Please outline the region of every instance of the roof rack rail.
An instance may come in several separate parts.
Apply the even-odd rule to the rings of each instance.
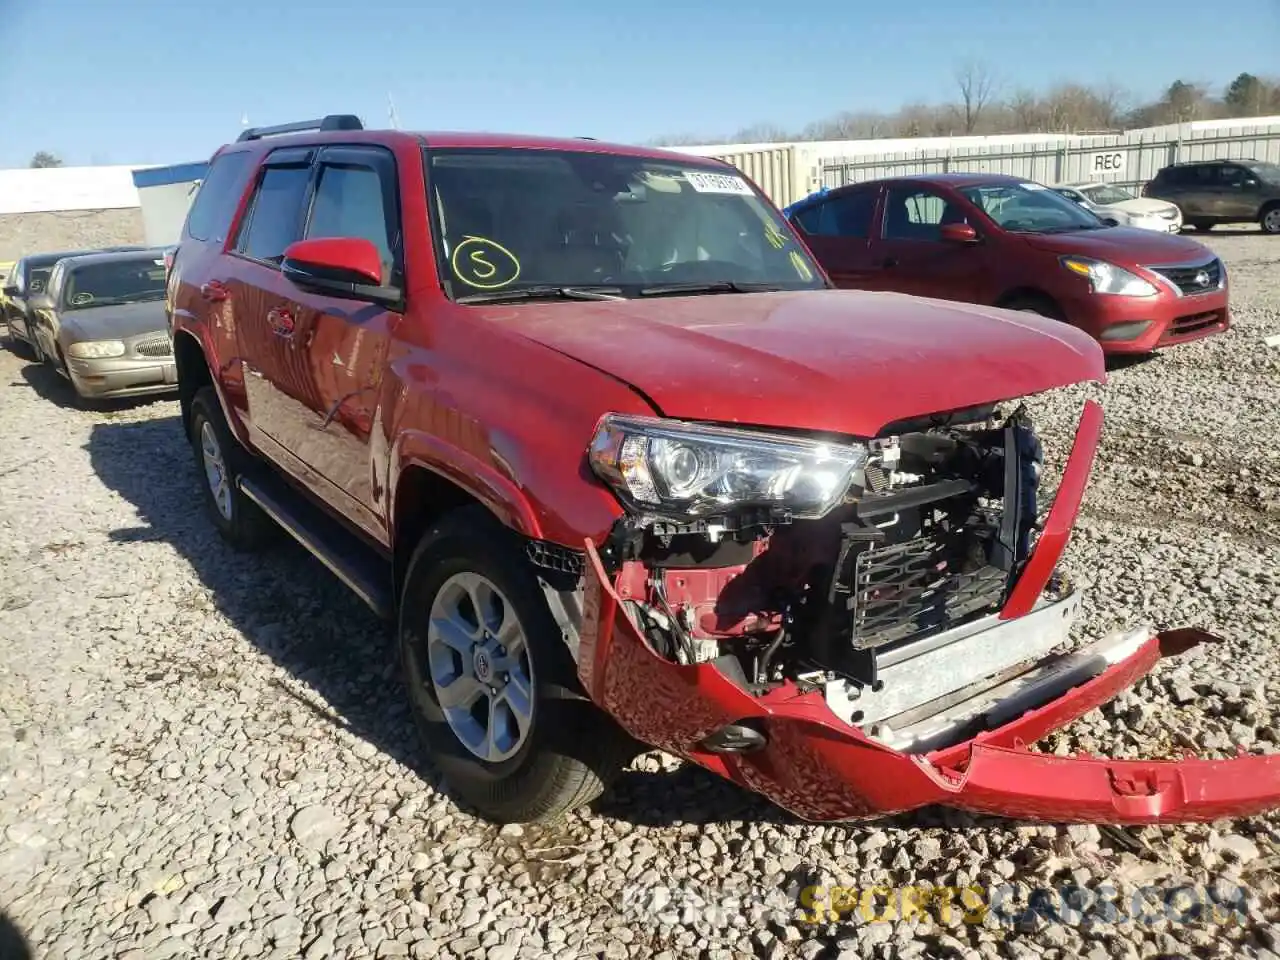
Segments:
[[[321,131],[354,130],[363,130],[364,126],[356,115],[332,114],[321,118],[285,124],[249,128],[244,130],[237,138],[237,142],[256,140],[267,136],[317,130]]]

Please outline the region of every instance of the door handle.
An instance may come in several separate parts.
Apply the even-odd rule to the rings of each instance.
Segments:
[[[268,324],[276,335],[284,337],[291,337],[294,333],[296,326],[296,322],[291,311],[283,307],[274,307],[268,312],[267,317]]]
[[[209,302],[220,302],[226,300],[230,293],[221,281],[215,280],[211,280],[201,285],[200,290],[200,294],[202,298]]]

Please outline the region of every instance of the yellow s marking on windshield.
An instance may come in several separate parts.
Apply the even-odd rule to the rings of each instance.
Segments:
[[[506,286],[518,279],[521,267],[518,258],[509,250],[495,241],[484,237],[467,236],[455,248],[450,259],[451,268],[458,279],[470,286],[484,290],[495,290]]]
[[[770,221],[766,221],[765,226],[765,236],[767,241],[776,249],[781,250],[785,246],[787,241],[785,236],[774,222]]]

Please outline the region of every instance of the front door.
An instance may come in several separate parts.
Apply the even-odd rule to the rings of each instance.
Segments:
[[[1261,186],[1256,175],[1245,167],[1233,164],[1226,164],[1217,168],[1218,177],[1214,193],[1214,216],[1223,221],[1246,222],[1256,220],[1260,205],[1260,194]]]
[[[918,296],[977,303],[984,279],[984,245],[943,242],[940,228],[943,223],[968,223],[978,229],[982,228],[961,204],[930,187],[897,183],[886,191],[878,236],[872,246],[872,263],[881,278],[879,288]]]
[[[291,451],[348,500],[347,507],[370,533],[382,540],[386,456],[376,432],[383,372],[393,332],[403,317],[379,305],[291,289],[292,329],[286,340],[292,357],[272,386],[279,418],[272,426]],[[302,232],[303,238],[343,237],[367,239],[381,252],[383,285],[403,286],[402,249],[395,160],[389,149],[373,146],[324,147],[317,156],[313,196]]]
[[[384,283],[401,283],[400,236],[394,161],[390,152],[377,147],[282,148],[268,155],[235,244],[235,265],[225,286],[236,317],[250,428],[256,446],[336,511],[351,517],[375,540],[385,543],[380,477],[374,471],[385,458],[370,455],[380,377],[392,330],[399,317],[376,305],[315,294],[294,286],[279,270],[286,248],[299,238],[344,236],[369,238],[383,254]]]

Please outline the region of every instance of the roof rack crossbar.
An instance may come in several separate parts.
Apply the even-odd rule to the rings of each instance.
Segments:
[[[321,118],[277,125],[256,127],[246,129],[237,137],[237,142],[256,140],[268,136],[316,130],[320,131],[357,130],[365,129],[358,116],[345,114],[332,114]]]

